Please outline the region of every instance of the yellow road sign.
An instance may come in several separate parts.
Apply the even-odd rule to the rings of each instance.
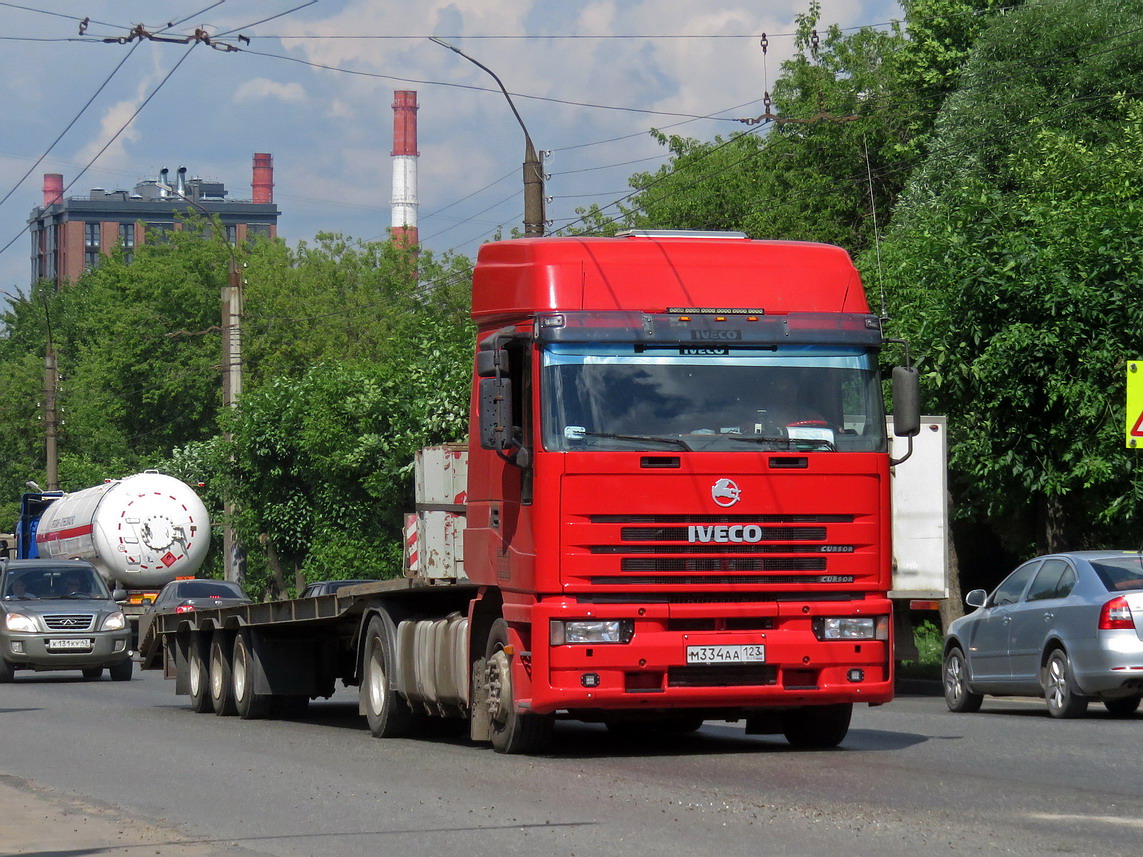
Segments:
[[[1127,381],[1125,433],[1126,447],[1131,448],[1138,448],[1143,447],[1143,360],[1128,360],[1126,373]]]

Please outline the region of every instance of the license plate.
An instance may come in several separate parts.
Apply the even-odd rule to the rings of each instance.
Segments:
[[[765,663],[765,644],[752,644],[750,645],[703,646],[687,646],[686,651],[687,664]]]
[[[93,640],[89,639],[49,639],[46,647],[50,650],[62,650],[91,649],[93,646]]]

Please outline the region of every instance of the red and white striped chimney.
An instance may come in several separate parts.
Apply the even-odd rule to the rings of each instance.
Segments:
[[[252,202],[256,204],[271,204],[273,200],[273,163],[271,154],[263,153],[254,153],[253,158]]]
[[[404,247],[415,247],[418,243],[417,212],[417,127],[416,112],[418,108],[416,91],[395,91],[393,104],[394,118],[394,142],[391,154],[393,158],[391,238],[394,242]]]
[[[43,206],[45,208],[61,201],[64,189],[63,174],[43,174]]]

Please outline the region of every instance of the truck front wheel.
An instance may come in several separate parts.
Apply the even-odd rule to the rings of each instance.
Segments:
[[[498,619],[492,626],[487,644],[486,657],[488,665],[488,704],[491,720],[491,740],[495,751],[506,754],[530,754],[542,752],[550,742],[554,721],[553,715],[522,714],[515,711],[515,698],[511,674],[511,659],[508,653],[508,623],[503,619]]]
[[[209,685],[211,700],[215,714],[221,716],[234,716],[237,712],[234,699],[231,659],[223,632],[219,631],[213,635],[210,647],[209,662]]]
[[[419,717],[393,688],[389,678],[396,668],[384,620],[379,616],[373,616],[367,628],[359,695],[361,706],[366,715],[372,736],[379,738],[403,737],[411,733]]]
[[[789,744],[798,749],[828,749],[836,747],[847,736],[852,714],[852,703],[810,707],[782,712],[781,721],[783,732]]]

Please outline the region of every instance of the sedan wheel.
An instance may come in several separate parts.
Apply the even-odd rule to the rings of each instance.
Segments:
[[[1042,685],[1047,706],[1051,716],[1059,718],[1074,718],[1084,714],[1088,705],[1088,699],[1080,693],[1074,681],[1068,656],[1064,650],[1056,649],[1050,655],[1042,671]]]
[[[969,688],[967,663],[962,651],[956,647],[952,647],[945,657],[943,671],[944,694],[947,707],[954,712],[969,713],[979,711],[983,698],[983,694],[973,693]]]

